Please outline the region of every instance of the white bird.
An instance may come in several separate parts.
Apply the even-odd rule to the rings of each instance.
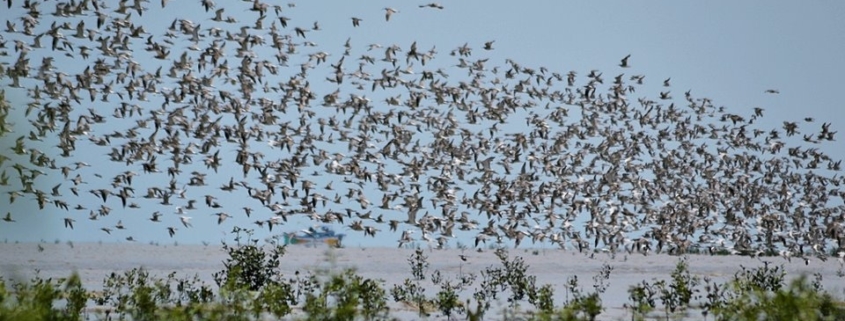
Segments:
[[[180,215],[180,219],[183,225],[187,228],[187,227],[191,227],[191,225],[190,221],[192,217],[190,217],[182,215],[181,217]]]
[[[390,7],[387,7],[383,9],[386,11],[385,16],[386,21],[389,21],[392,14],[400,12]]]
[[[399,240],[399,248],[402,248],[404,244],[410,243],[414,240],[410,237],[414,232],[414,230],[405,230]]]

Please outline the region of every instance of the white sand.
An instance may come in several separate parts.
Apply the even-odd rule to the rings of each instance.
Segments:
[[[7,279],[31,276],[37,268],[42,277],[65,277],[75,270],[79,273],[86,288],[90,290],[101,290],[103,279],[112,272],[120,272],[142,266],[156,276],[164,277],[169,272],[176,271],[181,276],[192,276],[197,273],[201,279],[213,285],[212,273],[222,270],[226,255],[219,246],[183,245],[158,246],[141,244],[75,244],[72,248],[66,244],[42,243],[43,251],[38,252],[38,243],[0,244],[0,275]],[[560,305],[566,298],[566,277],[577,276],[584,292],[592,292],[593,277],[605,262],[613,266],[608,289],[602,296],[605,309],[599,318],[603,320],[629,319],[631,315],[622,307],[628,300],[627,290],[631,285],[647,280],[668,278],[680,257],[664,255],[618,255],[614,260],[605,254],[597,254],[593,260],[579,253],[547,249],[540,249],[537,255],[526,249],[510,249],[510,257],[521,256],[529,266],[529,274],[537,276],[537,285],[549,283],[555,287],[556,304]],[[383,279],[388,290],[412,275],[407,259],[414,251],[410,249],[378,248],[344,248],[332,250],[336,258],[335,268],[354,267],[362,277]],[[439,269],[444,278],[455,280],[460,273],[478,273],[488,267],[501,265],[491,249],[480,253],[473,250],[445,250],[425,251],[429,264],[429,274]],[[717,281],[727,281],[743,265],[747,267],[763,266],[761,260],[748,257],[691,255],[688,262],[692,273],[701,277],[708,276]],[[842,297],[845,282],[836,273],[842,268],[836,258],[823,262],[817,259],[807,265],[800,259],[793,259],[791,263],[782,258],[766,258],[777,265],[783,264],[790,278],[803,274],[822,273],[826,290]],[[327,248],[310,248],[290,245],[282,263],[283,274],[291,277],[295,271],[313,271],[316,267],[332,268],[327,258]],[[394,304],[391,299],[391,315],[401,318],[417,319],[416,315],[400,304]],[[426,294],[433,297],[438,288],[428,285]],[[480,282],[480,278],[463,295],[470,295]],[[467,263],[459,260],[459,253],[468,256]],[[431,319],[445,319],[435,313]],[[532,307],[526,301],[522,306],[526,308]],[[487,315],[499,312],[496,308]],[[424,284],[432,285],[427,279]]]

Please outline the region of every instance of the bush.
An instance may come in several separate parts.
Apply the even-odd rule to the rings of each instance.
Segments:
[[[140,268],[111,274],[104,280],[102,293],[95,295],[85,290],[78,275],[73,274],[67,279],[43,279],[37,276],[26,282],[13,283],[10,287],[0,278],[0,321],[105,319],[110,320],[171,320],[175,321],[280,319],[294,313],[296,306],[303,311],[291,319],[318,320],[382,320],[388,318],[387,292],[383,281],[364,278],[353,269],[319,269],[284,280],[278,270],[284,248],[275,245],[271,248],[259,247],[249,231],[235,229],[248,237],[245,244],[224,248],[230,255],[224,263],[225,269],[215,274],[216,290],[201,282],[198,276],[177,279],[175,271],[161,279]],[[756,269],[741,268],[727,284],[718,284],[705,277],[702,292],[700,279],[690,274],[686,259],[680,259],[669,279],[636,284],[628,290],[632,320],[644,320],[660,300],[666,319],[685,317],[675,313],[690,308],[698,300],[704,318],[712,316],[720,320],[845,320],[845,305],[824,291],[820,273],[811,278],[803,276],[786,285],[784,268],[768,264]],[[505,249],[496,252],[502,266],[489,266],[481,274],[482,278],[471,299],[461,300],[461,292],[473,285],[476,275],[460,273],[457,278],[444,277],[438,269],[427,276],[428,259],[422,251],[415,251],[408,260],[412,276],[389,291],[394,300],[417,305],[421,318],[438,309],[449,320],[463,313],[468,320],[485,320],[485,314],[500,292],[507,300],[503,318],[539,320],[596,320],[603,311],[601,296],[607,288],[612,267],[605,264],[593,278],[593,291],[585,292],[574,275],[566,280],[567,297],[562,305],[555,306],[553,285],[535,286],[536,278],[526,272],[528,267],[520,257],[509,258]],[[104,315],[87,316],[82,313],[90,302],[107,307]],[[434,296],[426,297],[422,282],[427,279],[440,288]],[[518,312],[519,302],[527,299],[536,311]],[[330,251],[327,260],[334,262]]]
[[[714,310],[714,315],[721,320],[845,320],[845,308],[840,302],[836,302],[830,294],[819,292],[808,281],[806,276],[802,276],[792,281],[786,289],[781,287],[775,291],[767,291],[759,287],[748,290],[739,289],[741,285],[737,282],[733,283],[739,291],[736,296],[725,302],[718,308]]]
[[[252,238],[253,230],[235,227],[233,231],[237,245],[233,247],[223,242],[223,248],[229,255],[224,265],[225,269],[213,274],[214,279],[219,287],[232,287],[236,288],[245,287],[252,291],[259,291],[267,284],[278,285],[281,280],[281,275],[279,269],[280,259],[285,253],[285,246],[273,241],[269,244],[272,248],[269,253],[259,246],[257,239]],[[245,243],[241,243],[242,231],[248,239]]]
[[[14,292],[14,297],[7,291],[7,283],[0,277],[0,320],[47,320],[72,321],[81,320],[81,313],[87,302],[87,293],[82,287],[78,274],[74,272],[70,277],[64,280],[43,279],[37,275],[27,283],[18,282],[11,285]],[[66,301],[63,308],[57,307],[57,303],[62,300]]]

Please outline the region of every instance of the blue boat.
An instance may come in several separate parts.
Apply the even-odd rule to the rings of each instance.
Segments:
[[[298,232],[288,233],[284,233],[284,238],[285,244],[296,245],[303,244],[309,246],[316,246],[320,244],[325,244],[332,247],[342,247],[342,240],[346,234],[337,233],[329,226],[322,226],[318,229],[311,227]]]

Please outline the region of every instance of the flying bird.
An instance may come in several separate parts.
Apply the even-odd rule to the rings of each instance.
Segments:
[[[444,9],[444,7],[438,3],[433,2],[427,4],[419,5],[420,8],[427,8],[425,7],[440,9]]]
[[[73,229],[73,224],[75,221],[74,219],[70,218],[64,218],[64,226],[67,228]]]
[[[183,225],[187,228],[192,226],[190,222],[190,221],[192,217],[190,217],[182,215],[181,217],[180,215],[180,219]]]
[[[223,220],[224,221],[231,216],[224,212],[220,212],[213,214],[217,216],[218,216],[218,225],[222,224]]]
[[[392,14],[400,12],[390,7],[386,7],[385,9],[384,7],[385,13],[385,17],[386,21],[389,21]]]
[[[624,57],[621,61],[621,62],[619,66],[623,68],[627,68],[629,67],[628,63],[628,59],[629,59],[631,55],[629,53],[628,55]]]
[[[146,31],[134,17],[161,9],[145,0],[119,1],[114,11],[99,7],[104,1],[89,1],[93,21],[72,21],[86,5],[59,3],[55,14],[63,21],[45,24],[36,1],[25,1],[21,27],[10,18],[0,38],[11,32],[8,54],[0,58],[12,90],[18,90],[32,102],[24,108],[23,134],[0,154],[0,184],[11,202],[28,202],[69,212],[86,210],[93,228],[108,233],[126,229],[121,219],[135,212],[112,213],[108,205],[119,203],[133,209],[151,205],[140,224],[167,222],[170,238],[177,232],[176,215],[184,228],[193,228],[190,213],[215,208],[199,219],[225,222],[240,207],[263,230],[284,225],[288,217],[304,216],[323,224],[340,224],[367,237],[383,230],[400,231],[399,247],[418,241],[446,248],[456,226],[480,248],[487,242],[519,244],[526,238],[588,253],[683,253],[693,248],[748,254],[753,249],[778,247],[793,257],[805,257],[801,247],[812,246],[816,253],[831,253],[829,244],[842,239],[842,227],[829,203],[845,198],[839,162],[822,148],[837,134],[831,119],[822,120],[821,130],[810,134],[809,117],[759,123],[764,108],[754,107],[751,118],[688,91],[676,101],[668,87],[659,92],[643,86],[645,75],[619,75],[605,83],[602,70],[569,71],[473,56],[469,42],[494,51],[495,40],[473,38],[441,55],[434,44],[427,50],[412,38],[410,47],[377,44],[384,38],[356,47],[348,37],[341,55],[305,36],[321,27],[283,16],[284,5],[272,5],[278,20],[268,19],[270,3],[252,0],[255,23],[240,23],[212,0],[189,1],[163,31]],[[662,200],[675,199],[679,190],[695,201],[675,201],[667,212]],[[702,184],[654,178],[697,176]],[[583,225],[571,223],[574,216],[596,217]],[[73,229],[75,215],[67,214],[63,226]],[[256,145],[282,150],[284,157],[269,153]],[[173,206],[175,214],[162,215],[160,205]],[[630,53],[616,63],[630,69]],[[385,21],[399,10],[384,7]],[[418,8],[444,9],[434,1]],[[140,173],[125,171],[124,166],[141,166]],[[324,82],[343,86],[325,92]],[[568,114],[577,110],[581,119],[572,122]],[[351,17],[353,28],[360,27],[361,17]],[[88,186],[89,195],[79,196],[80,186]],[[809,233],[816,237],[796,240],[794,236]],[[117,225],[102,217],[119,215]],[[6,167],[11,152],[20,157]],[[0,133],[11,131],[0,119]],[[243,179],[235,182],[232,173],[242,173]],[[136,199],[134,188],[147,191]],[[14,222],[10,211],[1,220]],[[118,95],[119,104],[106,103]],[[762,229],[772,237],[759,237]],[[652,92],[649,98],[636,90]]]

